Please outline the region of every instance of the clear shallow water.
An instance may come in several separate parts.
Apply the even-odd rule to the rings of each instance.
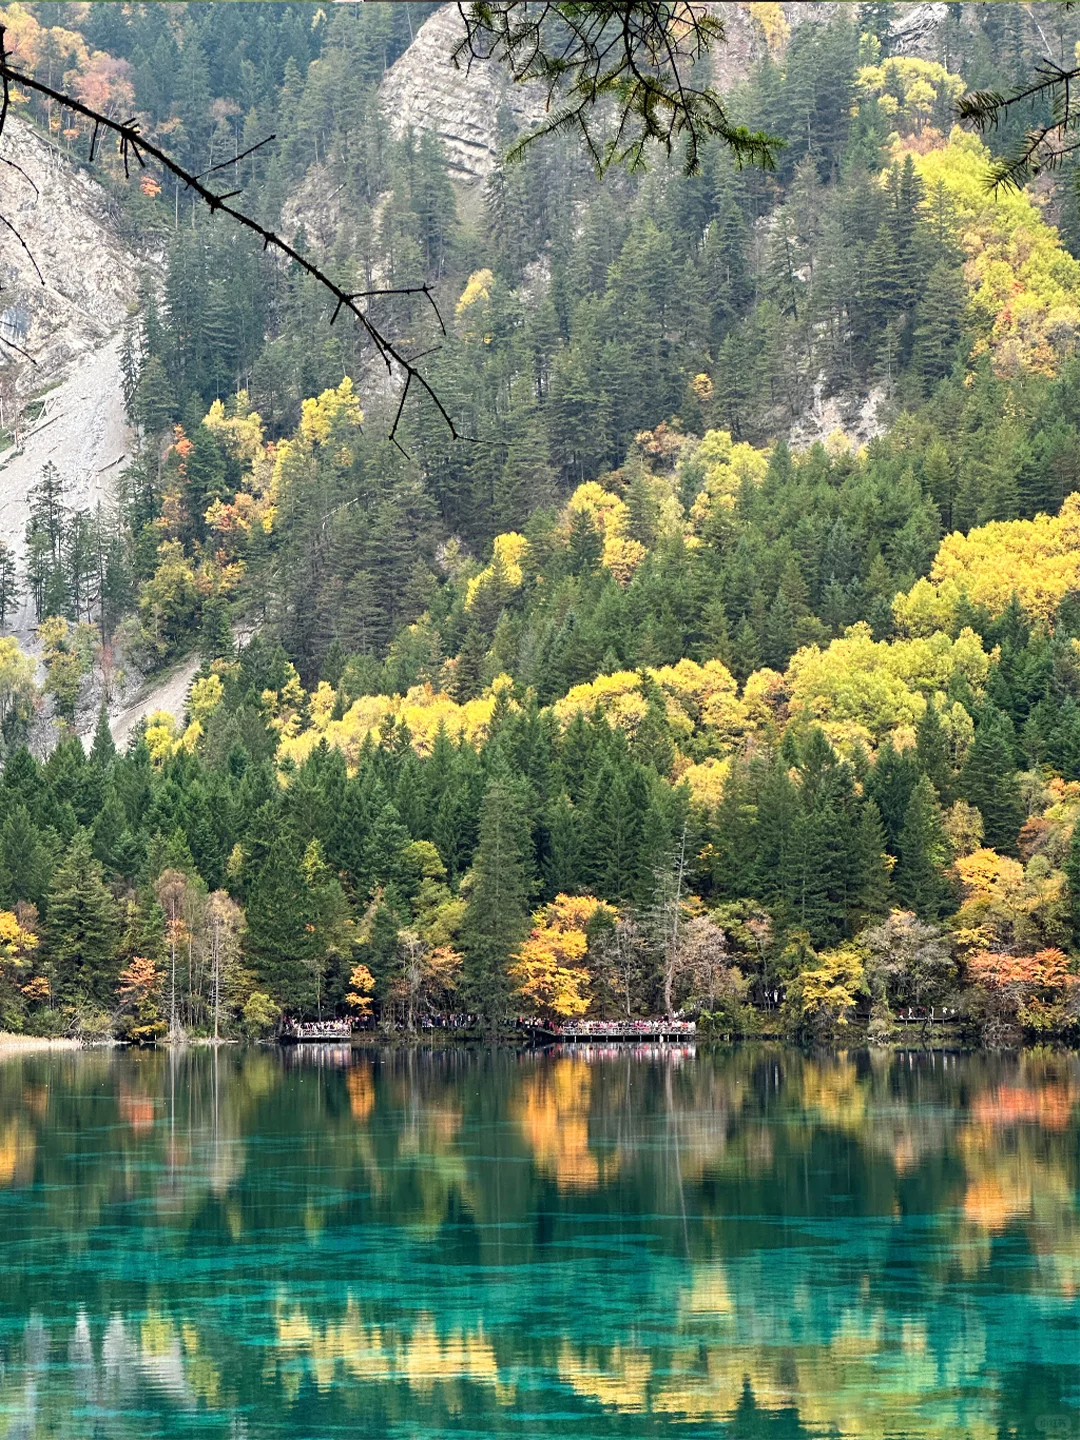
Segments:
[[[1067,1440],[1080,1435],[1080,1067],[1075,1060],[929,1056],[822,1059],[758,1047],[720,1054],[413,1054],[339,1051],[40,1055],[0,1059],[0,1437],[114,1440],[163,1436],[298,1437],[687,1437],[788,1440],[811,1436]]]

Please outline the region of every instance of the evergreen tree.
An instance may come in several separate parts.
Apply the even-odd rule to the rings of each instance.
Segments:
[[[923,774],[913,789],[898,841],[899,855],[894,877],[894,883],[898,897],[904,906],[913,910],[922,920],[934,920],[940,916],[948,895],[948,886],[942,873],[949,856],[939,803],[930,776]]]
[[[529,922],[527,903],[530,881],[530,847],[528,828],[518,792],[508,779],[499,775],[490,781],[482,807],[478,848],[473,862],[472,879],[463,931],[466,947],[465,986],[469,1003],[485,1017],[486,1023],[495,1027],[511,1016],[512,1002],[508,972],[513,953],[527,933]]]
[[[7,878],[8,895],[12,903],[21,900],[42,907],[48,890],[53,864],[49,848],[26,803],[18,801],[9,805],[0,828],[0,855]]]
[[[898,753],[888,736],[879,748],[877,757],[866,783],[867,794],[877,805],[884,828],[889,851],[895,856],[898,852],[898,841],[912,793],[918,780],[918,768],[907,752]]]
[[[973,741],[969,749],[962,772],[960,788],[964,798],[979,809],[983,819],[985,844],[1006,854],[1017,854],[1018,834],[1024,815],[1013,751],[1012,725],[1007,716],[993,706],[987,705],[979,716]]]
[[[102,1006],[111,1004],[116,975],[121,924],[118,906],[104,882],[101,865],[93,856],[90,834],[84,829],[79,829],[52,879],[47,901],[45,943],[56,995],[77,1005],[91,1002]]]
[[[1069,916],[1074,944],[1080,943],[1080,824],[1074,828],[1068,853],[1063,867],[1068,884]]]
[[[917,726],[916,760],[920,771],[930,779],[940,800],[946,804],[951,797],[952,771],[948,740],[935,702],[931,697]]]
[[[293,836],[280,833],[271,845],[265,861],[251,887],[246,907],[247,933],[245,952],[252,964],[259,986],[288,1013],[312,1013],[316,1006],[318,958],[316,923],[318,916],[302,867],[303,854]]]
[[[100,770],[107,770],[117,758],[117,749],[112,736],[107,705],[103,702],[99,711],[90,754],[91,763]]]

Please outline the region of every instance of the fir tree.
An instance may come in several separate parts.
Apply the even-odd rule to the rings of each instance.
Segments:
[[[316,1003],[317,946],[315,925],[318,917],[302,867],[302,853],[292,836],[278,834],[249,892],[246,910],[248,931],[245,949],[261,988],[288,1013],[311,1013]]]
[[[469,1003],[494,1027],[502,1023],[511,1014],[511,993],[508,972],[513,953],[528,931],[527,899],[530,885],[529,838],[523,809],[515,786],[501,775],[490,782],[482,806],[478,849],[473,863],[472,880],[463,931],[466,947],[465,985]]]
[[[1074,827],[1067,856],[1063,867],[1068,883],[1069,916],[1074,944],[1080,943],[1080,824]]]
[[[960,787],[963,798],[978,808],[983,818],[985,844],[1006,854],[1016,855],[1018,834],[1024,815],[1013,751],[1012,727],[1008,717],[994,707],[987,705],[979,717],[974,737],[964,764]]]
[[[49,848],[26,803],[17,801],[9,806],[0,828],[0,855],[8,880],[8,893],[12,902],[23,900],[42,908],[49,885],[53,864]]]
[[[91,764],[101,770],[107,770],[117,758],[117,749],[112,736],[107,705],[103,702],[99,711],[90,754]]]
[[[948,740],[935,703],[931,697],[917,726],[916,759],[921,772],[929,777],[942,803],[948,803],[951,797],[952,771]]]
[[[918,780],[918,768],[907,753],[898,753],[888,736],[879,748],[877,757],[866,784],[867,794],[877,805],[885,831],[886,841],[890,852],[896,856],[899,837],[912,793]]]
[[[899,855],[894,878],[895,887],[899,900],[924,920],[936,920],[940,915],[948,895],[948,887],[942,872],[949,856],[939,803],[930,776],[923,774],[913,789],[898,841]]]
[[[52,879],[47,902],[45,940],[57,995],[76,1004],[90,1002],[110,1004],[117,968],[121,918],[115,900],[103,880],[102,867],[94,857],[89,832],[79,829]]]

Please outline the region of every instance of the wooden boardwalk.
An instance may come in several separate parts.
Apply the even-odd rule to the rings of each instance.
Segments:
[[[529,1035],[539,1040],[588,1043],[626,1043],[656,1041],[683,1041],[695,1039],[697,1026],[692,1022],[666,1020],[662,1018],[640,1022],[591,1024],[576,1024],[572,1022],[559,1026],[528,1025],[523,1027]]]

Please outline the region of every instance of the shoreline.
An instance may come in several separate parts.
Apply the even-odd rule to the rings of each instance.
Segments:
[[[6,1032],[0,1032],[0,1056],[7,1054],[22,1054],[48,1050],[80,1050],[84,1048],[82,1041],[68,1037],[43,1037],[22,1035]]]

